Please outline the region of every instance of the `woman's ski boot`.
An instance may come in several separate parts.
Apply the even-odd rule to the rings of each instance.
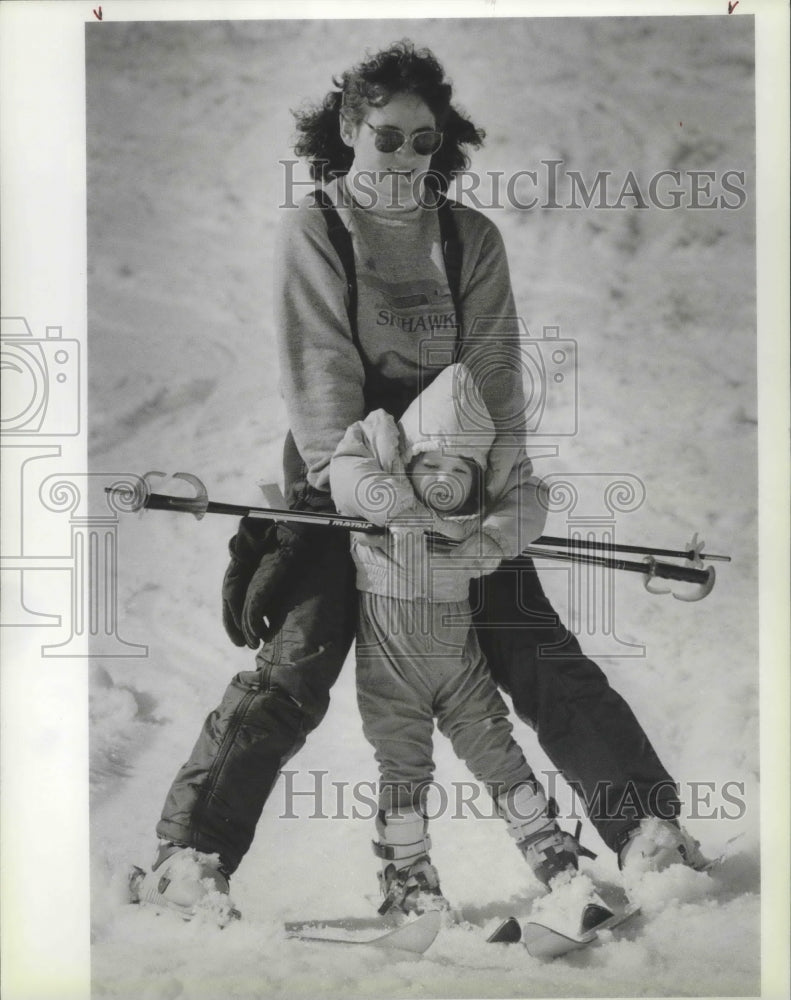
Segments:
[[[149,873],[135,865],[129,875],[130,902],[171,910],[186,921],[198,917],[215,922],[221,927],[240,917],[240,913],[233,905],[229,896],[229,877],[223,870],[218,854],[209,855],[181,845],[163,842],[159,847],[156,859]]]
[[[618,863],[626,881],[639,879],[644,873],[664,870],[672,865],[682,864],[697,871],[705,871],[713,863],[702,854],[699,843],[675,821],[652,817],[643,819],[627,833],[618,853]]]

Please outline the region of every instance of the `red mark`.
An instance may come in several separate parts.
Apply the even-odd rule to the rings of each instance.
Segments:
[[[97,9],[93,9],[93,12],[96,18],[101,21],[103,19],[102,16],[102,9],[100,5],[97,12]]]
[[[736,0],[736,2],[732,2],[729,0],[728,7],[728,14],[732,14],[737,6],[738,6],[739,0]]]

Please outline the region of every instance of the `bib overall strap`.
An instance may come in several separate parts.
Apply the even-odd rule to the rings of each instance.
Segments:
[[[327,228],[328,237],[343,266],[347,290],[347,309],[353,343],[361,358],[365,374],[365,395],[368,408],[383,407],[398,418],[415,394],[404,386],[383,377],[369,362],[360,341],[357,319],[357,280],[352,237],[323,187],[317,187],[313,193],[316,204],[321,208]],[[455,203],[443,197],[437,208],[440,237],[446,273],[456,317],[460,317],[460,284],[462,260],[462,251],[452,207]],[[456,353],[459,348],[459,338],[457,333]]]

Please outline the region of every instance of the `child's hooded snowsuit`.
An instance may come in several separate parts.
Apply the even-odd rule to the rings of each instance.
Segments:
[[[359,703],[365,736],[374,747],[381,775],[380,808],[418,804],[433,775],[432,742],[434,719],[478,780],[487,784],[495,795],[533,779],[531,770],[512,736],[507,709],[488,671],[473,628],[468,593],[474,569],[445,558],[442,571],[432,570],[432,553],[426,537],[415,525],[462,540],[480,530],[481,515],[441,516],[419,503],[405,470],[414,454],[442,448],[473,460],[485,474],[495,429],[467,368],[456,364],[447,369],[415,400],[398,424],[385,411],[377,411],[350,427],[332,459],[330,473],[333,495],[339,511],[362,516],[377,523],[404,526],[378,540],[357,534],[352,541],[360,603],[356,654]],[[504,515],[502,528],[492,536],[503,556],[511,555],[526,527],[517,523],[519,510],[535,511],[536,503],[520,503],[518,488],[513,490],[513,525]],[[537,481],[526,478],[522,488],[536,491]],[[531,525],[526,530],[540,534],[541,525]]]
[[[476,535],[500,559],[516,556],[543,531],[547,506],[537,501],[542,485],[532,474],[531,462],[515,468],[503,490],[495,496],[490,491],[490,456],[496,433],[490,414],[469,370],[459,363],[447,367],[411,404],[397,423],[384,409],[375,411],[348,429],[331,462],[330,475],[333,499],[340,513],[360,516],[376,524],[420,528],[460,540]],[[426,534],[393,532],[379,542],[369,536],[352,535],[358,590],[399,598],[460,601],[468,598],[470,579],[480,573],[460,559],[450,567],[445,559],[442,570],[432,561]],[[431,511],[419,501],[405,470],[417,454],[439,450],[468,459],[477,465],[484,483],[483,510],[473,515],[446,516]],[[482,513],[489,514],[482,526]]]

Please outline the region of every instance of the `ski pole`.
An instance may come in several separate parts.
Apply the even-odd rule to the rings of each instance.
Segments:
[[[706,568],[690,566],[682,566],[662,562],[649,555],[644,561],[640,562],[609,558],[601,556],[578,554],[567,552],[549,551],[531,544],[523,550],[523,554],[527,554],[537,558],[547,558],[597,566],[631,572],[638,572],[647,577],[649,581],[655,577],[695,583],[708,588],[702,596],[710,592],[714,584],[715,572],[713,567]]]
[[[605,552],[620,552],[696,560],[731,562],[731,556],[718,555],[701,552],[704,543],[698,541],[696,534],[684,550],[673,550],[591,540],[550,536],[541,536],[531,544],[564,547],[575,549],[593,549]]]
[[[655,578],[683,581],[698,584],[701,589],[697,596],[677,598],[689,601],[703,599],[715,585],[714,567],[703,568],[701,558],[729,560],[729,556],[701,556],[702,544],[695,535],[688,549],[678,552],[587,541],[581,544],[575,540],[543,536],[522,551],[532,557],[595,565],[605,568],[640,573],[645,576],[645,587],[652,593],[663,593],[650,585]],[[207,513],[224,514],[239,517],[249,517],[274,522],[317,524],[325,527],[371,534],[385,534],[387,529],[356,517],[338,514],[218,502],[209,500],[205,486],[198,477],[188,473],[175,473],[173,477],[191,484],[196,491],[194,497],[183,497],[152,492],[150,480],[154,477],[165,477],[166,473],[150,472],[141,477],[139,487],[131,497],[128,487],[106,487],[105,492],[123,495],[129,510],[153,509],[192,514],[199,520]],[[638,562],[572,551],[577,548],[598,548],[604,551],[624,551],[645,553],[646,557],[642,562]],[[694,565],[684,566],[661,562],[655,558],[660,554],[669,554],[689,560]],[[432,541],[444,548],[453,544],[442,536],[432,536]],[[566,547],[567,551],[551,550],[542,546],[552,544]]]
[[[223,514],[241,517],[248,517],[276,522],[316,523],[325,527],[364,532],[368,534],[384,534],[388,529],[373,524],[362,519],[346,515],[309,511],[259,507],[212,501],[198,497],[192,498],[167,495],[151,492],[146,495],[144,502],[140,505],[140,509],[154,509],[193,514],[199,520],[206,514]],[[112,488],[106,488],[106,492],[112,492]]]
[[[199,519],[207,513],[222,514],[280,522],[315,523],[323,526],[372,534],[385,534],[387,529],[356,517],[325,512],[297,511],[285,508],[251,506],[212,501],[203,493],[191,498],[147,492],[141,507],[147,509],[169,510],[175,512],[191,513]],[[549,536],[541,536],[533,541],[532,546],[556,546],[571,549],[594,549],[604,552],[620,552],[690,559],[730,561],[730,556],[715,555],[695,551],[699,544],[694,539],[689,548],[684,550],[655,549],[646,547]],[[556,551],[551,557],[558,559],[569,559],[580,562],[592,562],[582,554],[573,556]],[[533,555],[550,557],[550,553],[537,548]],[[627,568],[618,564],[623,560],[613,560],[613,568]],[[175,474],[180,478],[186,478],[188,474]],[[112,488],[107,488],[107,492],[112,492]],[[643,566],[639,562],[633,566]]]

